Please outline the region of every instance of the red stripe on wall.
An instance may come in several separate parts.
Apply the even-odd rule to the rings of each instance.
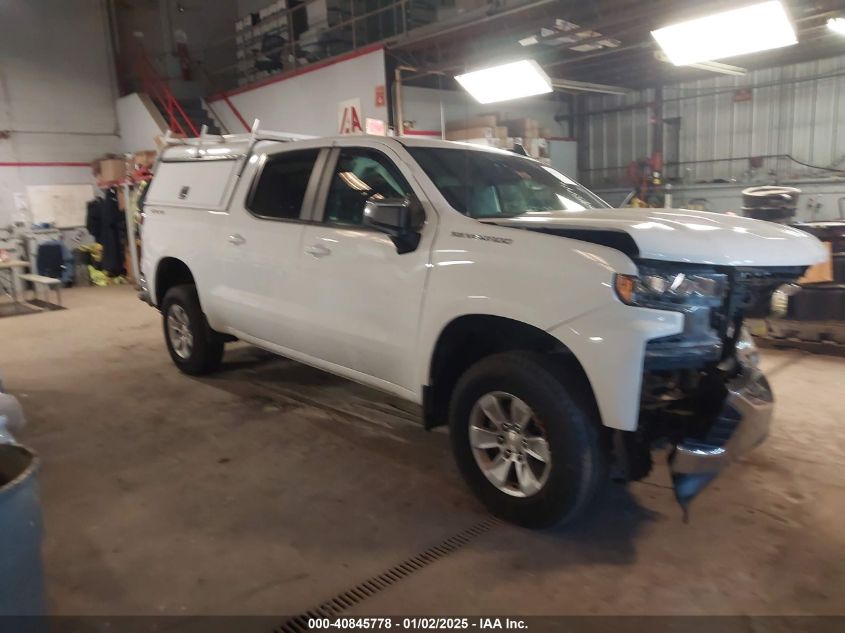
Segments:
[[[0,162],[0,167],[86,167],[91,168],[91,162]]]
[[[229,97],[255,90],[259,88],[305,74],[316,71],[329,66],[369,54],[376,51],[384,49],[384,44],[374,44],[355,51],[335,57],[331,59],[320,62],[283,74],[264,79],[230,91],[225,91],[225,96]],[[223,92],[212,96],[207,100],[210,102],[218,101],[224,97]]]

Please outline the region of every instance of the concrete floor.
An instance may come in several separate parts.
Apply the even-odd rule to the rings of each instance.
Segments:
[[[66,311],[0,319],[0,361],[8,388],[22,399],[31,423],[20,439],[35,448],[44,460],[41,478],[46,527],[45,560],[51,606],[55,614],[297,614],[488,518],[465,488],[451,460],[446,433],[421,431],[414,408],[331,376],[241,345],[230,346],[224,371],[211,378],[193,379],[178,373],[165,352],[158,314],[135,299],[129,287],[76,289],[66,293]],[[589,521],[571,530],[531,532],[499,523],[455,551],[348,611],[363,614],[843,614],[845,578],[845,432],[841,399],[845,365],[842,359],[768,350],[763,359],[779,400],[774,436],[743,463],[733,467],[693,504],[690,524],[684,526],[661,465],[647,482],[611,487],[606,501]]]

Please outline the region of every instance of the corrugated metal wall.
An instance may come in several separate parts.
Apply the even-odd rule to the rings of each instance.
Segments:
[[[845,161],[845,56],[816,61],[756,71],[740,77],[718,75],[698,81],[666,86],[663,90],[663,120],[680,117],[680,126],[664,125],[664,155],[667,161],[678,161],[679,165],[667,166],[668,176],[676,175],[688,183],[737,180],[749,183],[770,178],[773,171],[779,180],[818,176],[824,173],[777,155],[788,155],[814,166],[839,165]],[[625,170],[632,160],[652,155],[655,117],[655,91],[649,90],[625,96],[590,96],[587,103],[587,149],[580,177],[584,182],[596,187],[628,184]],[[759,168],[751,168],[750,156],[768,156]],[[738,91],[750,88],[750,99]]]
[[[590,95],[586,101],[587,118],[586,127],[587,142],[586,163],[579,166],[579,178],[586,184],[598,187],[625,183],[625,171],[629,163],[637,158],[651,155],[653,146],[652,129],[650,122],[653,117],[654,90],[648,90],[627,95]],[[582,133],[578,133],[578,143],[584,143]]]

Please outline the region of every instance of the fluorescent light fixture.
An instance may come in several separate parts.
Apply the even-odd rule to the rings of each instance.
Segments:
[[[675,66],[690,65],[797,44],[795,31],[781,2],[777,0],[772,0],[683,22],[652,31],[652,35]]]
[[[828,28],[832,31],[840,35],[845,36],[845,18],[840,17],[838,18],[832,18],[828,19],[827,24]]]
[[[562,79],[552,79],[551,82],[554,88],[565,91],[584,92],[589,92],[618,95],[627,95],[633,91],[627,88],[601,84]]]
[[[522,60],[455,76],[456,81],[480,103],[485,104],[552,92],[552,86],[549,78],[536,61],[532,60]]]
[[[691,65],[692,67],[717,73],[735,76],[743,76],[747,74],[747,69],[722,63],[710,61],[712,62],[703,62]]]
[[[702,70],[734,76],[742,76],[747,74],[747,69],[718,62],[711,61],[709,62],[703,62],[695,64],[688,64],[689,67]],[[654,51],[655,58],[660,61],[667,63],[671,63],[667,55],[662,51]]]

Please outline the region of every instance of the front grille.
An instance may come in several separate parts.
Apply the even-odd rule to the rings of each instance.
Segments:
[[[804,267],[754,268],[706,268],[700,272],[715,272],[728,274],[728,289],[721,302],[702,305],[672,306],[685,314],[685,325],[683,333],[650,341],[646,348],[646,369],[670,369],[702,367],[712,363],[716,363],[732,354],[745,316],[763,308],[767,309],[772,293],[781,285],[792,282],[803,273]]]
[[[733,271],[731,282],[731,288],[737,302],[737,308],[747,308],[761,298],[769,299],[771,295],[779,286],[795,281],[803,274],[805,267],[785,267],[781,268],[738,268]]]
[[[732,350],[745,316],[752,315],[767,314],[771,296],[776,289],[782,285],[794,281],[803,274],[804,267],[742,267],[727,270],[729,278],[729,292],[722,306],[714,311],[712,324],[727,348]]]

